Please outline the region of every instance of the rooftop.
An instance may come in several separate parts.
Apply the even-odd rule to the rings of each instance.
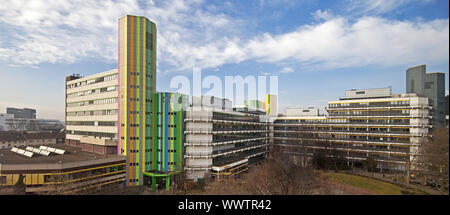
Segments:
[[[81,148],[61,144],[43,145],[50,147],[58,149],[65,150],[65,153],[62,155],[52,153],[48,156],[39,155],[35,153],[31,158],[25,156],[14,152],[9,149],[0,149],[0,164],[4,165],[5,164],[62,164],[75,163],[85,161],[92,161],[105,159],[121,161],[121,160],[125,161],[126,156],[114,155],[103,155],[90,152],[82,151]],[[25,150],[26,147],[15,147]],[[39,148],[39,146],[32,146],[35,148]]]

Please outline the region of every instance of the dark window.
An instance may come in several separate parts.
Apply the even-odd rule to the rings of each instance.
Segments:
[[[433,85],[433,82],[425,82],[425,89],[431,89]]]

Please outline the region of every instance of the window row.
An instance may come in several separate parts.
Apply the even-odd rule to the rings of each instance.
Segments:
[[[104,115],[117,115],[118,113],[117,109],[112,109],[114,110],[104,110],[86,111],[81,111],[67,112],[67,116],[87,116]]]
[[[100,88],[89,90],[73,93],[67,95],[68,98],[78,97],[90,95],[99,93],[115,91],[117,90],[117,86],[112,86],[108,87]]]
[[[68,89],[70,89],[82,86],[87,85],[98,83],[105,81],[108,81],[117,79],[118,75],[116,74],[112,74],[114,75],[110,75],[93,79],[88,80],[72,84],[68,85],[67,86]]]
[[[115,97],[111,98],[109,98],[94,100],[85,101],[77,102],[67,103],[67,107],[75,107],[82,106],[93,105],[106,104],[110,104],[117,103],[117,98]]]

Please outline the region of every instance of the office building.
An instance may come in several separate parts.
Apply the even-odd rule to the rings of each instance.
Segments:
[[[420,65],[414,67],[408,68],[406,72],[406,93],[414,93],[420,96],[429,98],[432,109],[432,123],[434,127],[440,127],[445,125],[445,73],[440,73],[436,72],[432,73],[426,73],[426,65]]]
[[[278,104],[277,95],[269,94],[267,94],[266,97],[266,107],[267,115],[275,117],[278,116]]]
[[[36,110],[34,109],[25,108],[21,109],[8,107],[6,108],[7,114],[11,114],[15,117],[13,118],[21,118],[32,119],[36,119]]]
[[[346,97],[337,101],[330,101],[327,108],[328,116],[290,116],[280,117],[273,123],[274,129],[274,145],[280,147],[286,153],[308,157],[312,157],[322,152],[331,157],[341,157],[346,159],[349,165],[360,164],[369,157],[373,158],[377,163],[377,168],[381,171],[390,171],[405,172],[411,169],[421,143],[421,138],[426,137],[429,131],[430,109],[427,98],[418,96],[414,94],[392,94],[389,88],[383,89],[351,90],[346,92]]]
[[[66,113],[65,117],[66,125],[66,144],[72,146],[76,146],[85,151],[95,152],[101,154],[117,154],[117,147],[118,107],[117,103],[118,93],[118,71],[115,69],[90,76],[84,77],[77,75],[68,76],[66,79]]]
[[[247,108],[232,108],[222,105],[228,102],[212,102],[208,105],[204,103],[195,103],[187,109],[185,121],[185,168],[184,168],[187,179],[197,180],[212,176],[215,177],[224,177],[237,175],[247,170],[249,165],[266,157],[268,152],[268,124],[266,120],[266,113],[255,109]],[[206,97],[202,99],[192,99],[195,100],[221,100],[218,98],[214,98]],[[242,112],[235,110],[242,110]]]
[[[167,189],[169,189],[171,176],[181,173],[184,167],[184,127],[185,111],[189,104],[189,96],[177,93],[159,92],[154,96],[153,107],[154,112],[153,117],[154,128],[153,132],[151,148],[146,153],[147,158],[146,159],[147,163],[145,164],[144,179],[148,177],[147,183],[143,183],[147,185],[151,184],[154,191],[156,188],[156,184],[165,184]]]

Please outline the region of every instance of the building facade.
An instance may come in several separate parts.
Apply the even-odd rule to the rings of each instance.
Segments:
[[[118,153],[127,157],[127,184],[130,186],[143,184],[143,173],[151,160],[150,155],[150,151],[152,146],[153,130],[153,96],[156,92],[155,90],[156,68],[156,25],[145,17],[133,16],[127,15],[119,19],[119,42],[118,46],[119,54],[118,66],[119,84],[118,118],[119,126],[117,132],[119,136],[117,147]]]
[[[117,105],[118,93],[118,71],[115,69],[86,77],[82,77],[73,75],[66,78],[66,114],[65,118],[66,124],[66,145],[81,147],[82,150],[94,152],[102,154],[117,154],[117,145],[118,109]]]
[[[440,127],[445,126],[445,111],[446,113],[445,104],[445,73],[426,73],[426,65],[420,65],[414,67],[408,68],[406,72],[406,93],[414,93],[420,96],[429,98],[432,109],[432,117],[433,115],[432,123],[434,127]]]
[[[267,94],[266,97],[266,105],[267,115],[275,117],[278,116],[278,102],[277,95]]]
[[[205,106],[193,105],[186,111],[185,128],[185,143],[186,149],[185,156],[185,172],[187,179],[196,180],[211,176],[216,177],[237,175],[247,170],[249,164],[265,158],[268,152],[268,122],[261,119],[267,116],[262,111],[261,115],[239,112],[221,105],[217,102],[218,105]]]
[[[189,104],[189,99],[187,95],[176,93],[160,92],[155,94],[153,104],[153,108],[154,112],[153,117],[153,124],[154,122],[151,150],[146,154],[148,162],[145,169],[144,177],[148,177],[147,185],[151,184],[153,190],[156,190],[156,184],[165,184],[167,189],[169,189],[171,176],[181,173],[184,169],[184,127],[185,111]]]
[[[36,119],[36,110],[34,109],[25,108],[21,109],[8,107],[6,108],[7,114],[11,114],[15,117],[13,118],[23,118],[32,119]]]
[[[421,138],[426,137],[429,131],[430,109],[427,98],[418,96],[414,94],[391,94],[387,87],[381,95],[379,89],[357,90],[348,93],[346,98],[341,100],[328,102],[328,116],[293,116],[279,117],[274,124],[274,145],[279,147],[286,153],[312,157],[320,153],[324,153],[331,157],[341,157],[346,159],[349,164],[360,163],[370,157],[376,161],[378,169],[404,172],[408,171],[417,156]],[[360,97],[362,93],[366,97]]]

